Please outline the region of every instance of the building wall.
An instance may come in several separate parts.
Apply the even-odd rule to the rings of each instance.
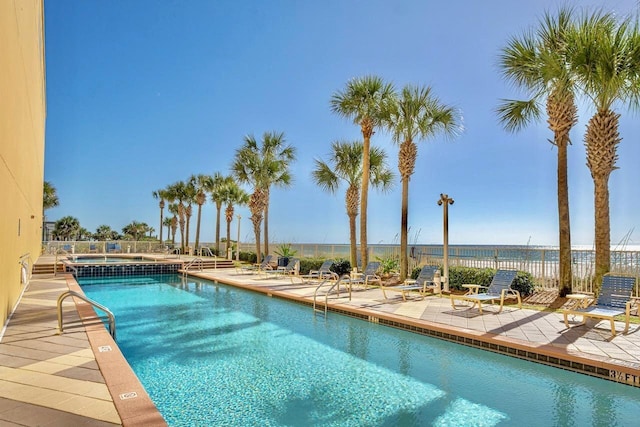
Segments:
[[[40,254],[43,216],[42,199],[44,168],[44,148],[46,105],[45,101],[44,20],[43,0],[0,0],[0,202],[2,206],[0,210],[0,323],[3,327],[25,287],[21,282],[21,257],[29,254],[33,263]]]

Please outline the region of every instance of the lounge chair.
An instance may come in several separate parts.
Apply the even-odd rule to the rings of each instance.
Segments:
[[[395,286],[387,286],[381,285],[381,289],[383,293],[384,298],[387,299],[386,290],[401,292],[403,300],[406,301],[406,296],[408,292],[414,291],[418,291],[423,299],[428,290],[428,286],[434,284],[434,277],[436,272],[439,271],[439,266],[429,265],[422,266],[422,268],[418,276],[415,280],[407,279],[403,285]]]
[[[310,270],[307,274],[299,276],[304,282],[319,281],[325,279],[337,279],[338,278],[336,273],[330,270],[334,263],[335,262],[330,259],[324,261],[320,267],[316,270]]]
[[[279,266],[275,269],[268,269],[264,270],[266,277],[273,276],[273,275],[280,276],[292,276],[292,282],[294,276],[298,276],[300,265],[300,260],[297,258],[289,258],[288,262],[286,266]]]
[[[376,261],[377,262],[369,262],[366,267],[363,273],[358,273],[352,274],[350,281],[351,286],[355,284],[356,285],[363,285],[365,289],[371,284],[376,283],[381,285],[381,278],[376,274],[379,268],[381,263]]]
[[[97,245],[95,244],[90,244],[89,247],[89,253],[98,253]]]
[[[518,302],[518,308],[522,309],[522,304],[520,292],[511,288],[511,286],[517,274],[516,270],[498,270],[495,274],[489,287],[474,285],[466,295],[450,295],[451,305],[456,310],[455,300],[461,300],[473,303],[471,308],[477,303],[480,314],[482,314],[482,302],[492,302],[496,300],[500,300],[499,314],[502,310],[505,298],[516,298]],[[483,293],[479,291],[484,290]]]
[[[272,269],[271,263],[274,255],[267,255],[261,263],[254,263],[256,264],[241,267],[241,271],[249,272],[254,273],[259,273],[268,270]]]
[[[621,315],[625,315],[625,328],[623,332],[625,335],[629,329],[631,297],[636,281],[634,277],[630,277],[606,275],[603,278],[601,290],[594,304],[583,308],[581,307],[563,310],[564,321],[567,328],[570,328],[568,321],[568,315],[583,315],[583,322],[577,326],[585,325],[588,317],[599,319],[609,320],[612,334],[614,337],[616,333],[614,321],[615,316]]]

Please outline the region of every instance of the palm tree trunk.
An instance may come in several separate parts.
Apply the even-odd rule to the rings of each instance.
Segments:
[[[367,215],[368,197],[370,166],[370,138],[373,133],[373,126],[370,119],[366,119],[362,121],[361,128],[363,136],[363,157],[362,174],[361,193],[360,216],[360,245],[362,268],[364,269],[368,262],[367,231]]]
[[[350,258],[351,266],[353,267],[357,265],[357,245],[356,222],[356,215],[349,215],[350,242]]]
[[[199,247],[200,227],[201,223],[201,216],[202,204],[198,204],[197,223],[196,228],[196,232],[195,245],[196,251]]]
[[[229,252],[230,246],[231,239],[230,241],[231,231],[231,220],[227,219],[226,224],[227,222],[226,229],[226,254],[230,253]]]
[[[572,269],[570,226],[569,203],[569,199],[567,165],[567,141],[558,141],[557,147],[558,149],[557,172],[558,186],[557,190],[559,222],[559,291],[561,298],[572,292]]]
[[[603,275],[610,271],[610,224],[609,195],[608,182],[609,174],[599,174],[594,176],[595,226],[595,249],[596,253],[595,266],[595,285],[599,288]]]
[[[408,178],[403,178],[402,181],[401,222],[400,245],[400,281],[404,281],[407,277],[408,271],[408,259],[407,255],[408,249],[407,250],[408,242],[408,192],[409,182]]]
[[[163,242],[163,207],[161,207],[160,210],[160,237],[159,235],[160,244],[164,243]]]
[[[270,193],[268,189],[265,191],[265,195],[264,218],[264,252],[265,256],[269,254],[269,247],[268,226],[268,222],[269,205]]]
[[[216,245],[215,243],[216,252],[219,256],[220,252],[220,248],[219,246],[220,240],[220,228],[221,206],[221,202],[216,202]]]

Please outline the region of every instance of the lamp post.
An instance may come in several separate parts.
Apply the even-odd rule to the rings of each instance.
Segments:
[[[236,254],[236,261],[239,262],[240,242],[240,227],[241,221],[240,223],[241,217],[240,215],[237,215],[238,225],[237,238],[237,242],[236,247],[237,245]]]
[[[443,271],[444,291],[449,293],[449,283],[448,276],[449,278],[448,263],[448,205],[452,205],[455,201],[451,198],[449,198],[447,194],[440,193],[440,198],[437,202],[438,206],[443,206]]]

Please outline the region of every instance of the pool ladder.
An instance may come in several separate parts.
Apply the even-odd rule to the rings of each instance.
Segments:
[[[334,289],[336,289],[336,293],[339,298],[340,290],[340,284],[344,278],[348,283],[347,288],[349,296],[349,301],[351,301],[351,287],[350,276],[346,274],[340,277],[334,283],[332,280],[328,279],[323,280],[316,288],[314,292],[313,309],[314,313],[324,313],[326,318],[328,307],[328,298]],[[317,300],[319,296],[321,297],[320,293],[322,289],[329,287],[324,294],[324,310],[317,308]]]
[[[63,319],[62,304],[63,300],[70,296],[76,297],[88,303],[94,307],[102,311],[107,315],[108,319],[109,331],[114,340],[116,339],[116,332],[115,317],[109,309],[102,305],[90,299],[83,295],[73,291],[67,291],[62,294],[58,297],[57,303],[58,325],[59,333],[63,334]],[[101,319],[100,317],[97,318]]]
[[[198,272],[203,270],[203,264],[204,260],[200,257],[196,257],[183,267],[183,278],[187,276],[188,274],[188,270],[195,264],[196,264],[198,268]]]

